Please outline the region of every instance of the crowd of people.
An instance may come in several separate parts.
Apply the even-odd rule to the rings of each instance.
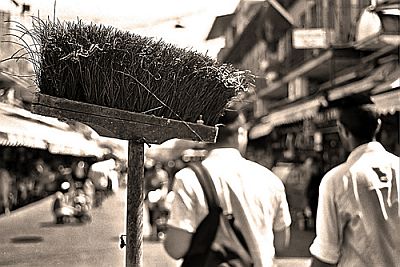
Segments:
[[[309,250],[312,256],[312,266],[398,266],[400,259],[400,233],[397,228],[400,224],[399,157],[387,151],[375,138],[380,128],[380,120],[377,113],[365,104],[373,104],[369,98],[348,97],[337,103],[329,103],[340,111],[337,123],[342,146],[350,153],[346,161],[323,175],[317,158],[310,157],[304,163],[302,168],[308,178],[301,189],[304,193],[305,200],[300,204],[305,215],[316,219],[312,226],[316,228],[316,236]],[[219,132],[216,143],[207,148],[208,155],[201,163],[209,173],[216,190],[221,209],[235,218],[234,223],[242,232],[244,246],[251,256],[252,264],[241,264],[236,266],[274,266],[274,258],[277,251],[285,250],[290,239],[290,227],[295,218],[289,207],[298,200],[288,201],[284,182],[268,169],[243,157],[241,153],[246,145],[245,121],[239,111],[226,111],[219,124]],[[164,246],[169,256],[183,261],[183,265],[194,255],[206,259],[209,265],[203,266],[231,266],[218,264],[230,261],[226,255],[236,255],[240,259],[240,254],[231,253],[235,248],[226,249],[224,241],[229,238],[221,227],[213,235],[212,246],[205,248],[195,242],[201,241],[195,232],[205,229],[204,223],[210,211],[207,205],[206,197],[196,173],[190,168],[185,167],[174,175],[171,190],[174,196],[170,204],[170,213]]]
[[[60,159],[56,157],[50,160],[44,151],[22,147],[14,147],[0,146],[0,167],[1,173],[0,177],[1,191],[0,213],[8,213],[12,210],[26,205],[53,193],[57,190],[57,186],[58,167],[62,165]]]
[[[121,177],[121,183],[123,183],[123,178],[127,168],[122,164],[118,164],[116,160],[112,159],[107,160],[114,162],[114,169],[107,172],[102,172],[101,175],[90,167],[103,163],[99,159],[92,157],[79,157],[67,155],[56,155],[44,150],[25,147],[18,147],[0,146],[0,214],[9,214],[11,211],[19,208],[60,191],[61,185],[69,176],[73,176],[73,169],[76,169],[78,162],[83,162],[85,167],[85,178],[90,179],[94,187],[94,206],[101,202],[96,199],[101,199],[109,192],[111,192],[118,187],[119,180],[115,181],[114,176]]]

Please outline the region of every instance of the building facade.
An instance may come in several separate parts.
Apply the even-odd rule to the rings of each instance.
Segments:
[[[33,65],[26,54],[26,50],[22,49],[22,44],[32,44],[27,33],[24,40],[19,39],[25,26],[28,30],[32,22],[32,17],[28,14],[30,10],[30,6],[26,4],[18,3],[19,1],[2,0],[0,3],[0,91],[1,89],[0,97],[6,97],[5,95],[10,93],[15,94],[15,98],[20,99],[28,104],[30,103],[33,97],[33,92],[35,91],[34,80],[35,75],[33,69]],[[33,45],[31,49],[35,49]]]
[[[332,109],[321,109],[327,102],[339,99],[352,94],[370,94],[374,100],[383,120],[383,128],[379,137],[388,150],[400,155],[399,127],[400,93],[399,85],[400,69],[399,53],[400,35],[400,1],[337,0],[267,0],[265,1],[240,1],[235,13],[230,15],[229,23],[218,24],[218,17],[210,32],[217,31],[224,33],[226,44],[218,55],[219,62],[229,62],[242,69],[249,69],[257,76],[255,94],[249,95],[246,107],[252,121],[252,127],[249,133],[250,143],[254,142],[256,150],[262,149],[266,165],[270,167],[280,161],[303,162],[307,156],[319,156],[323,162],[324,172],[344,160],[347,154],[342,150],[335,123],[336,111]]]

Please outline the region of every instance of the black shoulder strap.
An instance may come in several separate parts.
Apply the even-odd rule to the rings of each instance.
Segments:
[[[203,165],[201,162],[191,162],[190,164],[189,162],[189,167],[194,171],[202,187],[205,196],[207,201],[208,207],[210,209],[220,209],[220,204],[217,192],[211,177],[208,171]]]
[[[212,243],[216,236],[217,230],[220,225],[225,229],[231,238],[231,242],[229,244],[225,243],[221,248],[222,256],[229,252],[231,256],[235,255],[234,259],[241,258],[242,264],[232,266],[253,266],[250,252],[244,237],[240,230],[234,224],[233,214],[229,220],[227,216],[221,216],[222,210],[216,189],[211,177],[208,171],[201,162],[194,162],[189,164],[189,167],[194,171],[202,187],[209,209],[209,215],[202,221],[193,237],[189,252],[185,258],[184,263],[181,267],[208,266],[208,265],[195,264],[195,262],[204,262],[204,254],[197,254],[200,256],[189,261],[190,256],[195,254],[200,251],[204,253],[205,252],[204,248],[210,248]]]
[[[188,163],[188,167],[193,170],[203,190],[209,210],[208,215],[201,221],[192,237],[191,243],[182,263],[181,267],[202,267],[207,266],[206,262],[211,248],[211,245],[215,238],[220,222],[220,215],[222,210],[219,206],[219,200],[213,192],[215,189],[210,176],[208,172],[200,162]]]

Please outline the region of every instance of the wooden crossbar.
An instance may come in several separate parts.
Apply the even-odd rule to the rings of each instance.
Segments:
[[[128,140],[128,178],[127,187],[126,246],[126,266],[143,266],[143,209],[144,143],[159,144],[167,140],[174,138],[187,139],[208,142],[215,142],[217,132],[217,128],[212,126],[207,126],[200,123],[192,123],[165,118],[106,107],[36,93],[35,97],[32,103],[32,112],[37,114],[78,121],[91,127],[101,135],[109,137]]]

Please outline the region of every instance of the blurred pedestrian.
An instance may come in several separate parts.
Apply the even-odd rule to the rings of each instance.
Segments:
[[[399,266],[400,260],[400,243],[399,172],[399,157],[387,152],[381,144],[375,141],[375,136],[380,126],[380,121],[376,113],[365,104],[373,102],[368,98],[364,99],[353,96],[342,100],[336,104],[339,112],[337,124],[340,137],[343,145],[350,153],[346,162],[334,168],[324,176],[320,186],[316,231],[317,235],[309,250],[314,257],[312,266],[361,266],[392,267]]]
[[[1,207],[0,211],[3,210],[3,212],[7,215],[9,215],[11,206],[10,205],[10,199],[11,187],[12,179],[7,167],[5,163],[1,160],[0,161],[0,197]]]
[[[82,160],[76,160],[72,165],[72,178],[74,181],[74,185],[70,187],[72,191],[76,191],[80,189],[81,189],[86,196],[87,200],[87,203],[90,209],[92,206],[94,201],[95,191],[95,187],[92,181],[88,176],[89,169],[89,165],[86,161]],[[73,194],[74,194],[78,192],[73,192]]]
[[[159,227],[158,223],[163,216],[163,215],[169,213],[166,209],[165,202],[168,192],[168,187],[169,177],[167,171],[165,171],[161,162],[157,162],[151,159],[147,159],[145,166],[145,182],[144,186],[145,190],[145,208],[147,208],[149,217],[148,217],[151,228],[151,238],[156,241],[159,237]]]
[[[216,143],[211,145],[211,149],[207,157],[203,160],[202,164],[210,174],[218,194],[221,207],[225,213],[233,214],[235,223],[242,232],[255,266],[272,266],[275,253],[275,249],[279,250],[284,248],[288,245],[290,232],[289,228],[291,221],[283,183],[279,178],[266,168],[254,162],[244,159],[241,154],[247,145],[247,132],[244,128],[245,118],[240,112],[228,110],[221,119]],[[208,209],[202,188],[194,172],[189,168],[184,168],[176,174],[173,189],[175,195],[171,208],[170,218],[168,222],[169,227],[164,245],[168,254],[176,259],[183,258],[191,245],[193,235],[199,225],[208,213]],[[213,251],[226,237],[219,227],[216,236],[211,247]]]
[[[307,205],[307,209],[309,209],[309,212],[305,212],[307,217],[309,221],[307,226],[314,227],[315,220],[317,216],[317,211],[319,192],[319,186],[321,182],[323,175],[322,167],[321,162],[317,156],[312,156],[306,159],[307,163],[306,167],[307,166],[309,178],[308,181],[309,181],[306,189]]]

